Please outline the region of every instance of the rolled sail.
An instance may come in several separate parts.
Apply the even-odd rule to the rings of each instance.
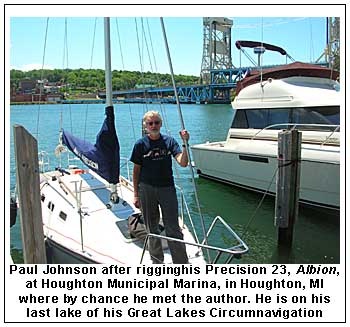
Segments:
[[[120,164],[120,150],[118,138],[116,132],[114,120],[114,110],[113,105],[105,108],[106,117],[103,123],[102,127],[97,136],[95,146],[88,141],[82,140],[63,130],[62,139],[63,143],[86,165],[110,183],[115,184],[119,182]]]

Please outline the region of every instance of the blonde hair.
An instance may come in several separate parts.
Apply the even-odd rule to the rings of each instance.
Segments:
[[[145,113],[143,117],[143,125],[146,126],[146,120],[150,118],[155,116],[158,117],[161,122],[162,122],[162,118],[159,112],[155,111],[149,111]]]

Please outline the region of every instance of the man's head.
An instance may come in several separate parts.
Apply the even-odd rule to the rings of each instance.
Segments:
[[[162,119],[158,111],[149,111],[147,112],[146,112],[143,118],[143,122],[144,126],[146,129],[148,134],[155,136],[159,135],[162,124]]]

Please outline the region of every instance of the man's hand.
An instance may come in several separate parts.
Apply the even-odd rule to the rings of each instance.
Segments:
[[[140,201],[138,196],[134,196],[134,198],[133,203],[136,208],[140,208]]]
[[[189,141],[190,136],[187,130],[182,130],[179,132],[180,136],[184,142],[184,143]]]

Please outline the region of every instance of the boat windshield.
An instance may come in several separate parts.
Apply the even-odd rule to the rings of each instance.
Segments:
[[[283,108],[259,109],[241,109],[237,110],[233,120],[231,128],[238,128],[242,129],[247,128],[262,129],[271,126],[271,129],[276,129],[287,128],[282,126],[278,126],[278,124],[306,124],[304,125],[297,126],[298,129],[305,130],[313,130],[332,131],[335,129],[334,125],[339,125],[340,123],[340,106],[324,106],[320,107]],[[332,125],[334,126],[326,126],[328,125]]]

